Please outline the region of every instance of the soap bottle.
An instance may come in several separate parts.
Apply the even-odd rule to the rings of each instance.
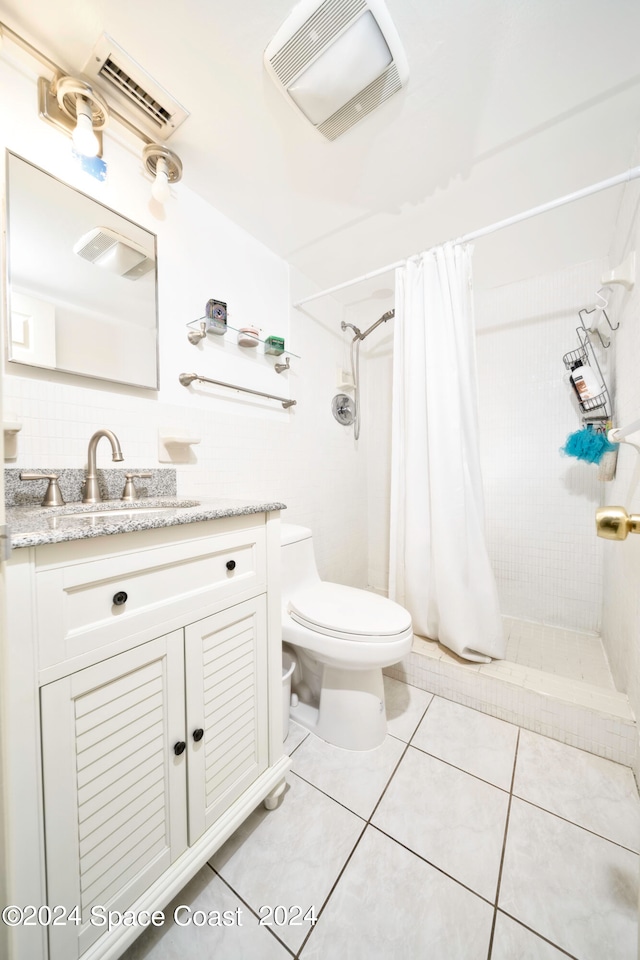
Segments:
[[[584,403],[585,401],[592,400],[605,392],[605,386],[596,370],[587,363],[579,361],[572,367],[571,374],[571,378],[577,393],[580,402]]]

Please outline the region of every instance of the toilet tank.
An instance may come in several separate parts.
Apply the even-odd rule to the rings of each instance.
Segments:
[[[286,607],[286,600],[291,594],[299,589],[320,581],[315,560],[312,533],[311,529],[301,526],[281,523],[281,560],[282,594],[283,601]]]

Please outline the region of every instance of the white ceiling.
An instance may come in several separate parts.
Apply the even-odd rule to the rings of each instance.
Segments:
[[[408,87],[333,143],[325,141],[287,105],[263,69],[263,51],[291,9],[291,0],[195,0],[0,0],[0,18],[69,70],[79,72],[99,36],[106,31],[191,113],[167,144],[183,158],[185,183],[320,285],[329,286],[624,171],[632,165],[640,121],[640,73],[638,63],[640,4],[635,0],[386,0],[407,53],[410,71]],[[618,187],[476,242],[476,281],[492,285],[606,255],[620,197]]]

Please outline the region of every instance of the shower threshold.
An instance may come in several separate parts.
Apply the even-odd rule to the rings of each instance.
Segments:
[[[508,656],[516,656],[524,663],[511,660],[495,660],[485,664],[471,663],[460,658],[435,641],[416,636],[410,653],[402,662],[384,670],[385,674],[437,695],[595,754],[632,767],[636,766],[637,736],[635,719],[626,695],[616,690],[598,637],[589,637],[595,643],[571,646],[571,637],[559,637],[556,629],[512,621],[504,624],[509,638],[519,643],[508,645]],[[546,630],[546,640],[536,648],[533,626]],[[544,659],[543,646],[553,646],[555,636],[556,648],[554,658]],[[538,661],[556,672],[537,667]],[[562,629],[562,635],[574,633]]]

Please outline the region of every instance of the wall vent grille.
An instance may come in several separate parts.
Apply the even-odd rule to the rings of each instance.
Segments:
[[[96,87],[112,100],[125,117],[155,139],[167,140],[190,114],[114,41],[105,33],[95,46],[82,72],[94,81]]]
[[[99,76],[106,79],[120,90],[123,94],[131,99],[158,127],[163,128],[171,121],[171,113],[157,101],[110,58],[106,59],[99,71]]]

